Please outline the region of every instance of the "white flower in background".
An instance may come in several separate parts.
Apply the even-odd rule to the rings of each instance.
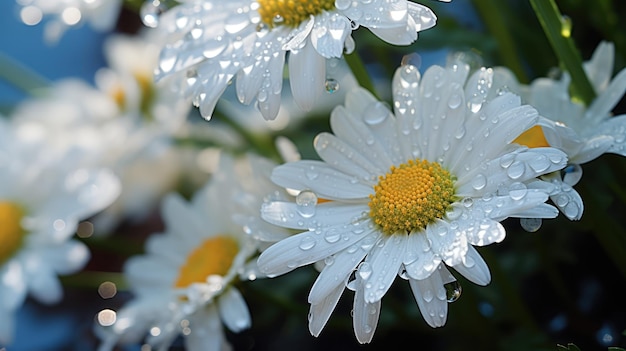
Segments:
[[[173,145],[173,138],[185,125],[191,106],[189,101],[182,100],[172,94],[173,86],[178,83],[172,79],[165,79],[157,85],[152,82],[152,72],[158,61],[157,32],[148,31],[137,37],[113,36],[106,43],[107,58],[110,66],[102,69],[96,73],[96,88],[80,80],[65,79],[60,81],[45,91],[43,96],[27,100],[18,107],[11,117],[18,133],[26,139],[45,143],[62,154],[69,149],[83,149],[85,158],[80,161],[87,165],[98,165],[111,168],[120,176],[124,190],[116,202],[96,218],[96,232],[107,232],[123,219],[139,220],[154,209],[154,204],[167,192],[176,186],[181,176],[181,162],[178,149]]]
[[[148,334],[146,342],[157,349],[166,349],[179,334],[184,336],[186,349],[191,351],[222,350],[228,347],[223,335],[222,322],[234,333],[250,327],[251,321],[247,306],[239,290],[232,284],[240,280],[255,280],[259,275],[255,261],[249,262],[263,243],[258,240],[273,241],[286,237],[289,233],[260,219],[259,210],[264,198],[286,198],[286,193],[271,183],[269,176],[274,164],[267,160],[252,156],[237,161],[222,153],[219,169],[204,187],[197,192],[189,204],[177,194],[170,194],[163,199],[162,214],[165,225],[165,233],[152,235],[146,243],[146,255],[131,258],[126,265],[124,271],[135,298],[117,312],[115,324],[97,330],[103,341],[99,350],[111,350],[118,343],[138,343]]]
[[[613,116],[611,111],[623,97],[626,90],[626,69],[622,69],[612,80],[614,64],[614,47],[612,43],[602,42],[596,49],[590,61],[584,64],[585,71],[597,95],[589,107],[573,100],[568,91],[571,79],[565,71],[559,80],[547,78],[538,78],[528,86],[520,85],[509,70],[502,68],[497,69],[496,84],[506,87],[513,92],[520,93],[524,101],[536,108],[542,117],[537,126],[522,135],[518,142],[530,147],[543,146],[550,146],[560,149],[567,154],[570,164],[562,174],[556,173],[545,176],[545,180],[551,180],[556,186],[555,192],[551,195],[551,199],[568,219],[579,220],[583,213],[583,203],[579,194],[572,187],[582,178],[582,169],[580,165],[591,161],[606,153],[613,153],[626,156],[626,115]]]
[[[0,327],[0,345],[10,345],[14,330],[14,314],[21,306],[28,295],[43,303],[50,304],[59,302],[62,297],[62,287],[56,275],[71,274],[83,268],[89,257],[89,251],[84,244],[70,238],[75,234],[79,221],[90,217],[110,204],[119,195],[120,187],[118,179],[109,171],[74,168],[73,160],[75,155],[71,153],[58,157],[47,152],[46,145],[23,144],[4,121],[0,120],[0,243]]]
[[[490,69],[483,69],[472,75],[464,86],[470,66],[458,64],[446,69],[436,66],[429,68],[421,79],[417,69],[410,65],[399,67],[393,80],[394,113],[361,88],[348,94],[345,104],[334,109],[329,120],[334,134],[324,133],[317,135],[314,146],[322,161],[305,160],[280,165],[272,172],[272,180],[281,186],[301,191],[294,202],[273,201],[263,205],[262,217],[273,224],[305,231],[279,242],[265,250],[258,259],[259,270],[269,276],[284,274],[300,266],[323,261],[321,272],[310,292],[310,332],[318,336],[346,286],[355,290],[353,322],[356,336],[360,343],[370,342],[376,328],[382,299],[397,275],[408,280],[423,316],[429,325],[435,327],[444,325],[447,315],[446,284],[454,281],[445,265],[450,266],[474,283],[485,285],[490,281],[489,268],[473,246],[483,246],[505,239],[505,228],[499,223],[508,217],[553,218],[559,213],[557,209],[545,203],[552,185],[534,178],[565,167],[567,160],[563,152],[552,148],[526,148],[510,142],[537,121],[538,115],[532,106],[521,105],[519,96],[507,93],[486,102],[493,73]],[[326,200],[316,204],[318,198]]]
[[[28,25],[36,25],[40,23],[44,17],[48,17],[45,26],[44,35],[47,42],[54,43],[58,41],[67,29],[89,23],[93,29],[104,32],[112,30],[116,24],[122,4],[122,0],[17,0],[18,5],[20,5],[20,17],[23,22]]]
[[[158,28],[170,34],[170,42],[163,48],[156,76],[158,79],[175,73],[187,77],[187,86],[184,90],[185,96],[193,97],[203,116],[210,117],[218,100],[231,81],[236,77],[236,91],[240,103],[249,104],[256,100],[258,107],[265,119],[275,119],[279,109],[286,53],[289,52],[289,76],[293,98],[302,109],[309,110],[323,90],[328,77],[325,72],[325,59],[341,57],[345,51],[351,52],[355,47],[350,33],[360,26],[367,28],[386,42],[398,45],[407,45],[417,40],[417,32],[435,26],[436,17],[428,7],[405,0],[383,0],[361,1],[337,0],[293,1],[289,3],[272,0],[238,0],[232,1],[188,0],[164,13],[159,19]]]

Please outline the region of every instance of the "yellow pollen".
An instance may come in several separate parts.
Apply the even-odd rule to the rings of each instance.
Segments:
[[[141,96],[140,109],[144,117],[148,119],[152,117],[151,112],[151,108],[154,101],[156,97],[156,93],[155,88],[153,82],[153,77],[149,74],[145,72],[136,72],[134,76],[141,90]]]
[[[24,215],[24,210],[18,205],[12,202],[6,201],[0,201],[0,266],[3,264],[17,252],[21,246],[26,232],[21,225],[21,221]]]
[[[451,203],[455,201],[454,180],[448,171],[444,169],[437,163],[424,160],[410,160],[397,167],[393,165],[387,175],[379,177],[379,183],[374,187],[375,193],[370,196],[370,216],[386,235],[390,235],[400,232],[409,233],[413,231],[425,229],[427,225],[444,216],[447,209]]]
[[[126,94],[122,86],[121,85],[117,85],[110,91],[110,95],[115,102],[120,108],[123,111],[126,107]]]
[[[257,0],[259,7],[258,11],[261,17],[261,21],[271,27],[282,25],[292,27],[296,27],[306,20],[312,15],[317,15],[325,11],[331,10],[335,8],[335,0]]]
[[[223,276],[227,274],[239,249],[238,243],[234,238],[223,235],[209,238],[191,252],[188,257],[186,262],[180,267],[179,275],[175,285],[176,288],[183,288],[188,286],[193,283],[202,283],[206,282],[206,278],[212,275],[218,275]]]
[[[535,125],[517,137],[513,142],[522,145],[526,146],[530,148],[546,147],[550,146],[546,139],[541,126]]]

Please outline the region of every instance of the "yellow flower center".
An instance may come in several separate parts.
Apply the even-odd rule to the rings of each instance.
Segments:
[[[530,148],[546,147],[550,146],[546,139],[541,126],[535,125],[523,133],[518,136],[513,142],[522,145],[526,146]]]
[[[446,210],[455,199],[454,190],[454,180],[448,171],[444,169],[437,163],[424,160],[410,160],[397,167],[393,165],[387,175],[379,177],[379,183],[374,187],[375,193],[370,196],[370,216],[377,225],[381,227],[383,233],[390,235],[400,232],[409,233],[416,230],[423,230],[427,225],[444,216]]]
[[[21,221],[24,215],[24,210],[18,205],[12,202],[6,201],[0,201],[0,266],[15,254],[21,246],[26,232],[21,225]]]
[[[208,276],[215,275],[225,276],[228,273],[233,261],[239,250],[238,242],[233,238],[228,236],[223,235],[209,238],[191,252],[188,257],[186,262],[180,267],[179,275],[174,287],[183,288],[188,286],[193,283],[205,283]]]
[[[258,11],[261,17],[261,21],[271,27],[282,25],[292,27],[296,27],[306,20],[312,15],[317,15],[326,10],[331,10],[335,8],[335,0],[257,0],[259,7]]]

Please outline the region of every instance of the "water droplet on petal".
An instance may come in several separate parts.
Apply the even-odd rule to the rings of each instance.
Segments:
[[[372,273],[372,269],[371,265],[367,262],[363,262],[359,265],[358,269],[358,273],[362,280],[368,280]]]
[[[158,27],[160,15],[168,9],[165,4],[158,0],[146,0],[142,5],[140,9],[140,17],[144,25],[151,28]]]
[[[521,177],[524,174],[525,170],[525,164],[519,161],[514,161],[507,169],[507,175],[512,179],[517,179]]]
[[[525,184],[518,182],[514,182],[516,183],[511,184],[509,188],[509,195],[513,200],[517,201],[523,199],[526,195],[528,191],[528,190]]]
[[[462,292],[462,288],[459,282],[455,280],[455,281],[443,285],[446,291],[446,297],[448,302],[454,302],[460,298]]]
[[[309,190],[303,190],[297,195],[295,200],[297,207],[298,212],[304,217],[308,218],[313,216],[315,213],[315,209],[317,202],[317,197],[315,193]]]
[[[381,102],[377,101],[370,104],[365,111],[363,117],[364,122],[370,125],[376,125],[381,123],[389,116],[390,112],[386,106]]]
[[[522,228],[528,232],[535,232],[539,230],[542,224],[542,219],[540,218],[521,218],[520,220],[520,224]]]
[[[339,90],[339,82],[336,80],[332,78],[327,78],[325,82],[325,90],[329,93],[331,94],[334,93]]]
[[[487,182],[487,178],[482,174],[478,174],[472,181],[471,183],[473,188],[476,190],[481,190],[486,186]]]
[[[313,248],[316,244],[316,240],[311,236],[309,235],[307,235],[302,238],[300,243],[299,248],[303,250],[309,250]]]

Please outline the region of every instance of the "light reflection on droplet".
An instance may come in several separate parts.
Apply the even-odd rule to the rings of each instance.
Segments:
[[[116,295],[117,291],[117,287],[116,287],[115,283],[108,281],[101,283],[98,288],[98,292],[100,296],[104,299],[107,299],[112,298]]]
[[[161,332],[160,328],[156,327],[152,327],[150,330],[150,334],[155,337],[160,335],[161,333]]]
[[[41,21],[43,16],[42,12],[38,7],[34,6],[27,6],[22,8],[20,12],[20,17],[23,23],[27,25],[33,26],[39,24]]]
[[[152,347],[148,344],[143,344],[140,349],[140,351],[152,351]]]
[[[94,226],[91,222],[87,221],[83,221],[78,225],[77,230],[77,236],[81,238],[88,238],[92,236],[94,232]]]
[[[61,17],[64,23],[71,26],[76,24],[80,21],[82,16],[81,11],[77,8],[73,7],[69,7],[62,11]]]
[[[104,309],[99,312],[97,316],[98,322],[100,325],[105,326],[110,326],[114,324],[116,320],[116,312],[110,309]]]
[[[455,280],[453,282],[445,284],[444,287],[446,289],[446,293],[447,301],[449,302],[453,302],[457,301],[460,297],[462,292],[462,288],[459,282]]]
[[[60,219],[56,219],[53,223],[53,228],[58,231],[65,229],[66,225],[65,221],[64,221]]]

